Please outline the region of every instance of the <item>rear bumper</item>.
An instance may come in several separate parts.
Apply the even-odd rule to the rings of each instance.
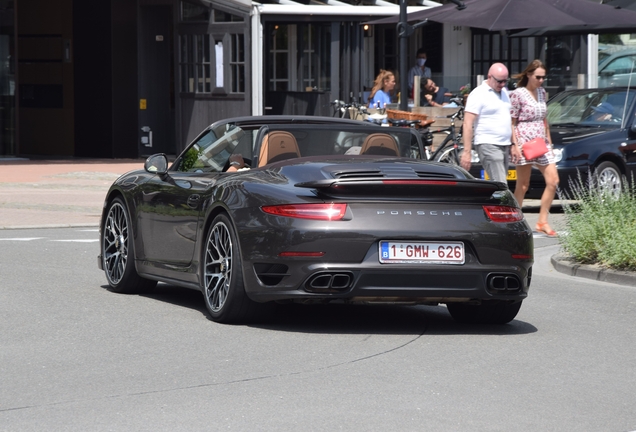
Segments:
[[[371,302],[399,302],[422,303],[494,299],[505,300],[523,300],[528,296],[533,260],[523,260],[505,265],[484,265],[474,260],[462,265],[424,264],[380,264],[377,253],[370,253],[361,264],[333,263],[285,262],[285,276],[269,280],[249,265],[245,267],[244,275],[247,294],[253,301],[264,302],[278,300],[314,301],[319,302],[341,300]]]

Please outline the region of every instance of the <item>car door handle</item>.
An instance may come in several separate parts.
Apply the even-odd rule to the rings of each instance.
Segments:
[[[187,200],[187,205],[192,208],[197,208],[199,204],[200,198],[201,198],[199,194],[192,194],[194,195],[190,195]]]

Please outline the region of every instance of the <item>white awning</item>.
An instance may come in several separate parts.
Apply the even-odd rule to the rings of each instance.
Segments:
[[[360,6],[348,5],[343,6],[341,1],[327,0],[327,4],[323,5],[305,5],[289,0],[279,0],[280,4],[261,4],[254,2],[253,6],[259,9],[259,13],[263,15],[267,14],[288,15],[318,15],[331,16],[335,15],[346,16],[390,16],[399,15],[400,9],[399,5],[380,0],[376,0],[376,5],[362,5]],[[418,11],[429,9],[431,6],[411,6],[407,8],[407,13],[412,13]],[[427,0],[423,0],[428,4],[433,2]]]

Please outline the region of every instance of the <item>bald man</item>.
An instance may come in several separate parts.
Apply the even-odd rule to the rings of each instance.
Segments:
[[[463,128],[463,137],[464,149],[460,163],[464,169],[469,170],[471,166],[471,151],[473,142],[481,162],[490,179],[507,184],[507,172],[510,161],[515,163],[519,160],[520,152],[516,145],[511,145],[512,139],[511,116],[511,104],[506,86],[509,80],[508,69],[502,63],[495,63],[490,67],[487,79],[470,93],[465,109]]]

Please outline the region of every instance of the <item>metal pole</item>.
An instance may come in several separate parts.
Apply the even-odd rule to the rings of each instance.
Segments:
[[[399,47],[400,89],[400,102],[399,106],[400,110],[406,111],[408,106],[408,101],[409,97],[408,90],[408,70],[407,72],[408,65],[407,61],[408,41],[408,35],[406,31],[407,25],[407,0],[400,0],[399,28],[403,30],[399,35]]]

